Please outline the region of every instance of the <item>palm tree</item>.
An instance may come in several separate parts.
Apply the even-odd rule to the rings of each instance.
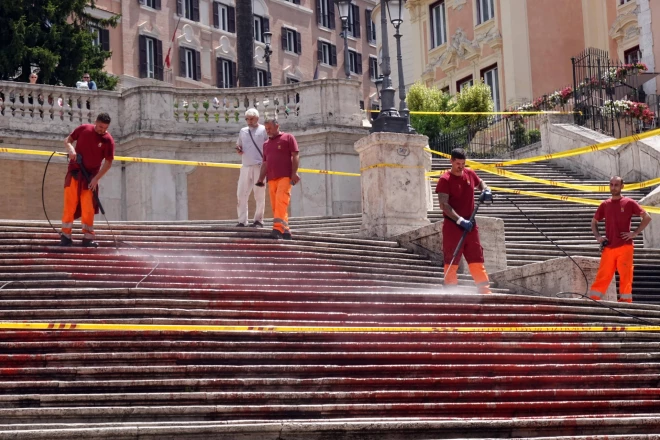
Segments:
[[[246,0],[236,1],[237,61],[237,74],[240,87],[252,87],[255,85],[254,64],[254,23],[252,1]]]

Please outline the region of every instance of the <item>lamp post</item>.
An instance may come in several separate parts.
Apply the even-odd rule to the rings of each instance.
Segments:
[[[264,58],[267,64],[267,79],[266,77],[267,87],[272,85],[271,77],[270,64],[270,57],[273,52],[271,49],[272,32],[268,31],[263,33],[265,46],[264,53]]]
[[[377,96],[378,100],[380,100],[383,80],[383,74],[379,75],[377,79],[374,80],[375,88],[376,86]],[[372,121],[378,117],[378,114],[374,119],[373,114],[373,112],[371,112],[371,118],[370,118]],[[380,108],[378,113],[380,114]]]
[[[387,0],[387,6],[391,22],[395,28],[395,32],[394,36],[396,40],[397,50],[398,77],[399,83],[399,97],[400,101],[399,106],[399,112],[400,116],[406,118],[408,133],[417,133],[410,124],[410,116],[406,101],[406,94],[403,70],[402,58],[401,41],[400,27],[403,21],[402,15],[405,4],[407,0]]]
[[[346,78],[350,78],[350,65],[348,47],[348,27],[349,9],[351,8],[351,4],[352,0],[335,0],[338,8],[340,17],[342,24],[342,34],[344,42],[344,71]]]
[[[373,121],[372,125],[371,132],[382,132],[409,133],[407,119],[400,116],[394,104],[394,91],[390,77],[391,71],[387,26],[387,20],[386,3],[392,0],[380,0],[381,26],[381,32],[382,70],[383,80],[380,94],[381,104],[381,110],[377,119]]]

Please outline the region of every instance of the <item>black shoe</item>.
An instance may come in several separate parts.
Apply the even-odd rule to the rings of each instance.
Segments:
[[[278,230],[274,229],[271,231],[270,238],[274,239],[279,240],[283,239],[283,234]]]
[[[63,235],[61,235],[60,246],[67,247],[73,246],[72,245],[72,240],[69,238]]]
[[[264,226],[261,222],[257,221],[255,221],[249,226],[256,228],[263,228]]]
[[[247,226],[243,223],[238,223],[234,226],[237,227],[245,227]]]
[[[97,248],[99,247],[98,243],[94,241],[91,239],[83,239],[82,242],[82,247]]]
[[[292,236],[290,232],[286,232],[282,234],[282,238],[285,240],[292,240]]]

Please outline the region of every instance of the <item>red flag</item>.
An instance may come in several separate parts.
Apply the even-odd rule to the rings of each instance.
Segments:
[[[171,42],[170,48],[168,50],[165,60],[165,64],[168,69],[171,68],[171,60],[170,56],[171,54],[171,50],[173,46],[177,30],[181,20],[180,16],[179,19],[175,28]]]

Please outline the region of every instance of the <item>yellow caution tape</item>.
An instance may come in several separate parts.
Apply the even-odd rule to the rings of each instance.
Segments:
[[[119,161],[139,163],[149,163],[175,165],[185,165],[192,166],[213,167],[240,169],[242,165],[238,164],[192,161],[176,160],[166,159],[144,158],[116,156],[115,155],[114,160]],[[36,150],[5,148],[0,148],[0,153],[6,153],[32,155],[51,156],[52,152]],[[354,173],[300,168],[298,171],[302,173],[322,174],[348,176],[360,176],[360,173]],[[56,152],[54,156],[67,156],[67,153]]]
[[[570,157],[611,148],[625,144],[660,135],[660,128],[640,134],[637,134],[618,139],[615,139],[601,143],[573,149],[561,152],[527,158],[512,160],[494,164],[497,167],[503,167],[515,165],[531,163],[539,161],[562,158]]]
[[[423,166],[404,165],[398,164],[377,164],[361,168],[360,171],[362,172],[370,169],[381,168],[402,168],[425,169],[425,167]]]
[[[483,164],[479,162],[471,160],[466,160],[466,165],[474,169],[477,169],[492,174],[510,178],[514,180],[539,183],[541,184],[587,192],[597,192],[610,193],[609,185],[582,185],[572,184],[554,180],[541,179],[505,170],[490,164]],[[637,183],[626,183],[622,191],[632,191],[660,184],[660,177],[646,181]],[[427,148],[425,150],[446,158],[452,158],[448,154],[434,151]],[[426,174],[429,176],[438,176],[444,174],[445,171],[434,171]]]
[[[512,189],[493,186],[489,186],[492,190],[497,191],[534,197],[556,200],[576,203],[595,206],[599,206],[602,202],[601,200],[568,196],[558,195],[538,192],[521,190]],[[648,206],[642,206],[642,209],[650,213],[660,214],[660,207]]]
[[[471,332],[495,333],[546,332],[660,332],[660,326],[531,326],[527,327],[521,326],[510,327],[506,326],[474,327],[463,326],[453,327],[325,327],[303,326],[224,326],[202,325],[170,325],[148,324],[108,324],[86,323],[52,323],[0,322],[0,329],[12,330],[85,330],[120,331],[137,331],[206,332],[235,332],[304,333],[450,333]]]

